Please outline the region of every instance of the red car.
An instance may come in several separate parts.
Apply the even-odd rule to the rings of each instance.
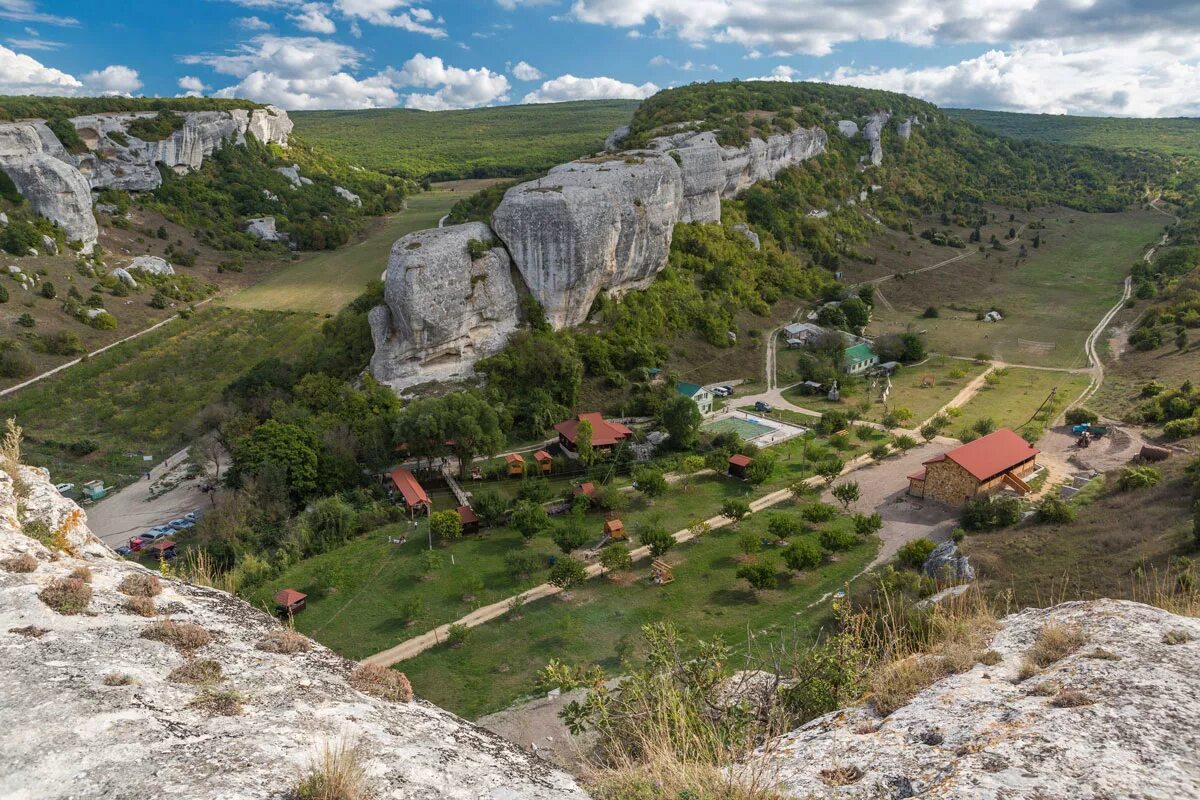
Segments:
[[[149,543],[149,542],[139,537],[134,537],[129,539],[128,545],[130,550],[134,552],[140,551],[145,546]]]

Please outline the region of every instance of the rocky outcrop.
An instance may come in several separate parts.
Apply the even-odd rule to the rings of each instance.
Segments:
[[[957,583],[969,582],[975,580],[975,571],[967,556],[962,554],[958,551],[957,544],[952,540],[948,540],[938,545],[928,556],[923,565],[923,571],[927,576],[939,581],[951,581]]]
[[[834,712],[770,743],[754,763],[762,784],[779,780],[782,795],[831,800],[932,797],[960,800],[1040,800],[1044,798],[1172,800],[1200,796],[1200,634],[1200,621],[1132,602],[1101,600],[1027,610],[1005,619],[992,641],[989,661],[937,682],[882,721],[869,709]],[[1086,639],[1082,646],[1022,682],[1018,677],[1030,646],[1048,623],[1078,629]]]
[[[18,502],[9,474],[0,473],[0,705],[0,796],[7,798],[138,798],[252,800],[288,797],[319,747],[331,743],[356,747],[370,796],[405,800],[586,800],[587,795],[569,778],[510,743],[424,701],[390,702],[352,688],[348,679],[355,665],[316,643],[301,639],[302,649],[286,654],[262,648],[265,641],[283,630],[275,619],[227,593],[164,577],[154,619],[130,611],[121,581],[148,579],[144,567],[119,559],[89,533],[81,510],[54,490],[44,470],[22,469],[23,496]],[[42,601],[48,588],[86,566],[90,583],[74,583],[73,596],[91,589],[81,614],[63,615]],[[191,641],[198,648],[178,647],[146,636],[148,628],[165,620],[202,629]],[[220,668],[214,683],[205,687],[175,671],[186,665],[212,661]],[[54,553],[21,532],[37,526],[60,537],[69,552]]]
[[[898,126],[898,133],[902,140],[906,141],[910,138],[912,131],[914,125],[919,125],[920,121],[918,117],[914,116],[910,116],[901,122]]]
[[[737,232],[750,241],[756,251],[761,250],[761,243],[759,235],[745,223],[739,223],[732,226],[732,230]]]
[[[143,255],[136,257],[127,265],[126,269],[131,272],[140,272],[153,275],[174,275],[175,271],[172,266],[165,260],[159,257]]]
[[[869,154],[869,162],[874,166],[881,166],[883,157],[882,136],[883,129],[891,118],[891,113],[884,111],[877,111],[870,115],[862,130],[862,134],[867,141],[870,149]]]
[[[360,196],[343,187],[335,185],[333,188],[334,192],[340,197],[353,205],[361,207],[362,203]]]
[[[251,135],[261,143],[278,145],[286,148],[294,125],[284,110],[272,105],[268,105],[261,109],[255,109],[249,112],[244,132]],[[239,118],[247,112],[232,111],[233,116]]]
[[[680,215],[681,186],[680,168],[670,156],[639,150],[612,158],[573,162],[553,168],[547,176],[509,189],[493,216],[493,229],[506,246],[529,291],[544,307],[548,321],[557,328],[576,325],[585,320],[595,298],[603,291],[616,294],[647,286],[666,263],[673,228]]]
[[[276,230],[276,219],[272,216],[265,217],[255,218],[248,220],[246,232],[251,235],[261,240],[273,242],[287,242],[289,238],[287,234]]]
[[[301,176],[299,172],[299,164],[295,164],[285,167],[277,167],[276,171],[288,179],[294,188],[298,189],[305,185],[312,185],[312,179]]]
[[[53,150],[47,150],[46,134],[57,144],[56,140],[42,124],[21,122],[0,124],[0,166],[36,212],[60,225],[65,232],[68,240],[82,242],[84,253],[90,253],[97,241],[98,230],[91,206],[92,201],[89,183],[78,170],[56,157]]]
[[[138,284],[136,280],[129,271],[123,268],[115,268],[110,274],[119,280],[128,287],[134,289],[138,289]]]
[[[618,149],[622,140],[630,133],[630,127],[628,125],[618,127],[609,134],[604,143],[604,147],[605,151],[612,152]]]
[[[398,389],[427,380],[459,379],[471,376],[474,362],[501,350],[519,320],[519,297],[508,252],[495,241],[490,227],[478,222],[415,232],[398,240],[392,249],[385,278],[385,305],[374,309],[369,316],[375,347],[370,369],[376,379]],[[471,256],[470,247],[482,248],[476,259]]]
[[[850,120],[842,120],[837,123],[838,131],[846,138],[852,138],[859,133],[859,128],[857,122]]]

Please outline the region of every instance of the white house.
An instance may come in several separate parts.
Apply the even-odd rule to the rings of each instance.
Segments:
[[[675,386],[678,393],[693,400],[697,406],[702,415],[707,415],[713,412],[713,394],[700,385],[680,382]]]

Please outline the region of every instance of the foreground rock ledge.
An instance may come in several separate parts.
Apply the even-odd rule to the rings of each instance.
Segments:
[[[807,798],[931,798],[963,800],[1171,800],[1200,797],[1200,621],[1133,602],[1102,600],[1063,604],[1047,610],[1030,609],[1006,618],[990,646],[1002,660],[939,681],[883,721],[867,710],[835,712],[773,742],[757,766],[780,783],[785,795]],[[1080,649],[1019,684],[1014,682],[1026,652],[1047,622],[1079,626],[1088,638]],[[1081,691],[1092,704],[1058,708],[1053,697],[1033,690],[1053,686]],[[841,769],[841,776],[861,775],[846,785],[829,786],[830,770]]]
[[[23,502],[23,522],[38,521],[65,533],[79,556],[53,558],[45,547],[21,533],[11,477],[0,471],[0,560],[26,553],[38,559],[36,571],[27,574],[0,570],[0,796],[9,800],[60,798],[221,798],[227,800],[285,797],[307,764],[315,745],[340,739],[358,742],[374,797],[404,799],[572,800],[588,796],[568,776],[523,753],[518,747],[426,702],[387,703],[350,688],[346,680],[354,664],[314,642],[309,652],[287,655],[264,652],[254,646],[278,625],[271,617],[226,593],[166,579],[156,602],[160,618],[200,624],[213,638],[195,657],[219,661],[227,680],[221,688],[234,688],[247,699],[239,716],[212,716],[189,705],[202,689],[167,681],[167,675],[186,659],[169,645],[139,637],[151,621],[127,611],[116,587],[125,575],[146,570],[117,558],[87,530],[81,510],[54,490],[42,470],[22,469],[29,491]],[[93,597],[86,614],[63,617],[37,598],[41,587],[85,564],[92,572]],[[103,679],[112,673],[132,676],[133,685],[106,686]]]

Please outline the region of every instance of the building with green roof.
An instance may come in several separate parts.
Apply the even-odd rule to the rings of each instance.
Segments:
[[[846,348],[843,352],[843,369],[847,374],[856,375],[864,372],[879,363],[879,359],[866,342],[860,342]]]
[[[693,400],[696,404],[702,415],[712,414],[713,394],[702,386],[692,383],[680,382],[676,384],[676,391],[680,394]]]

